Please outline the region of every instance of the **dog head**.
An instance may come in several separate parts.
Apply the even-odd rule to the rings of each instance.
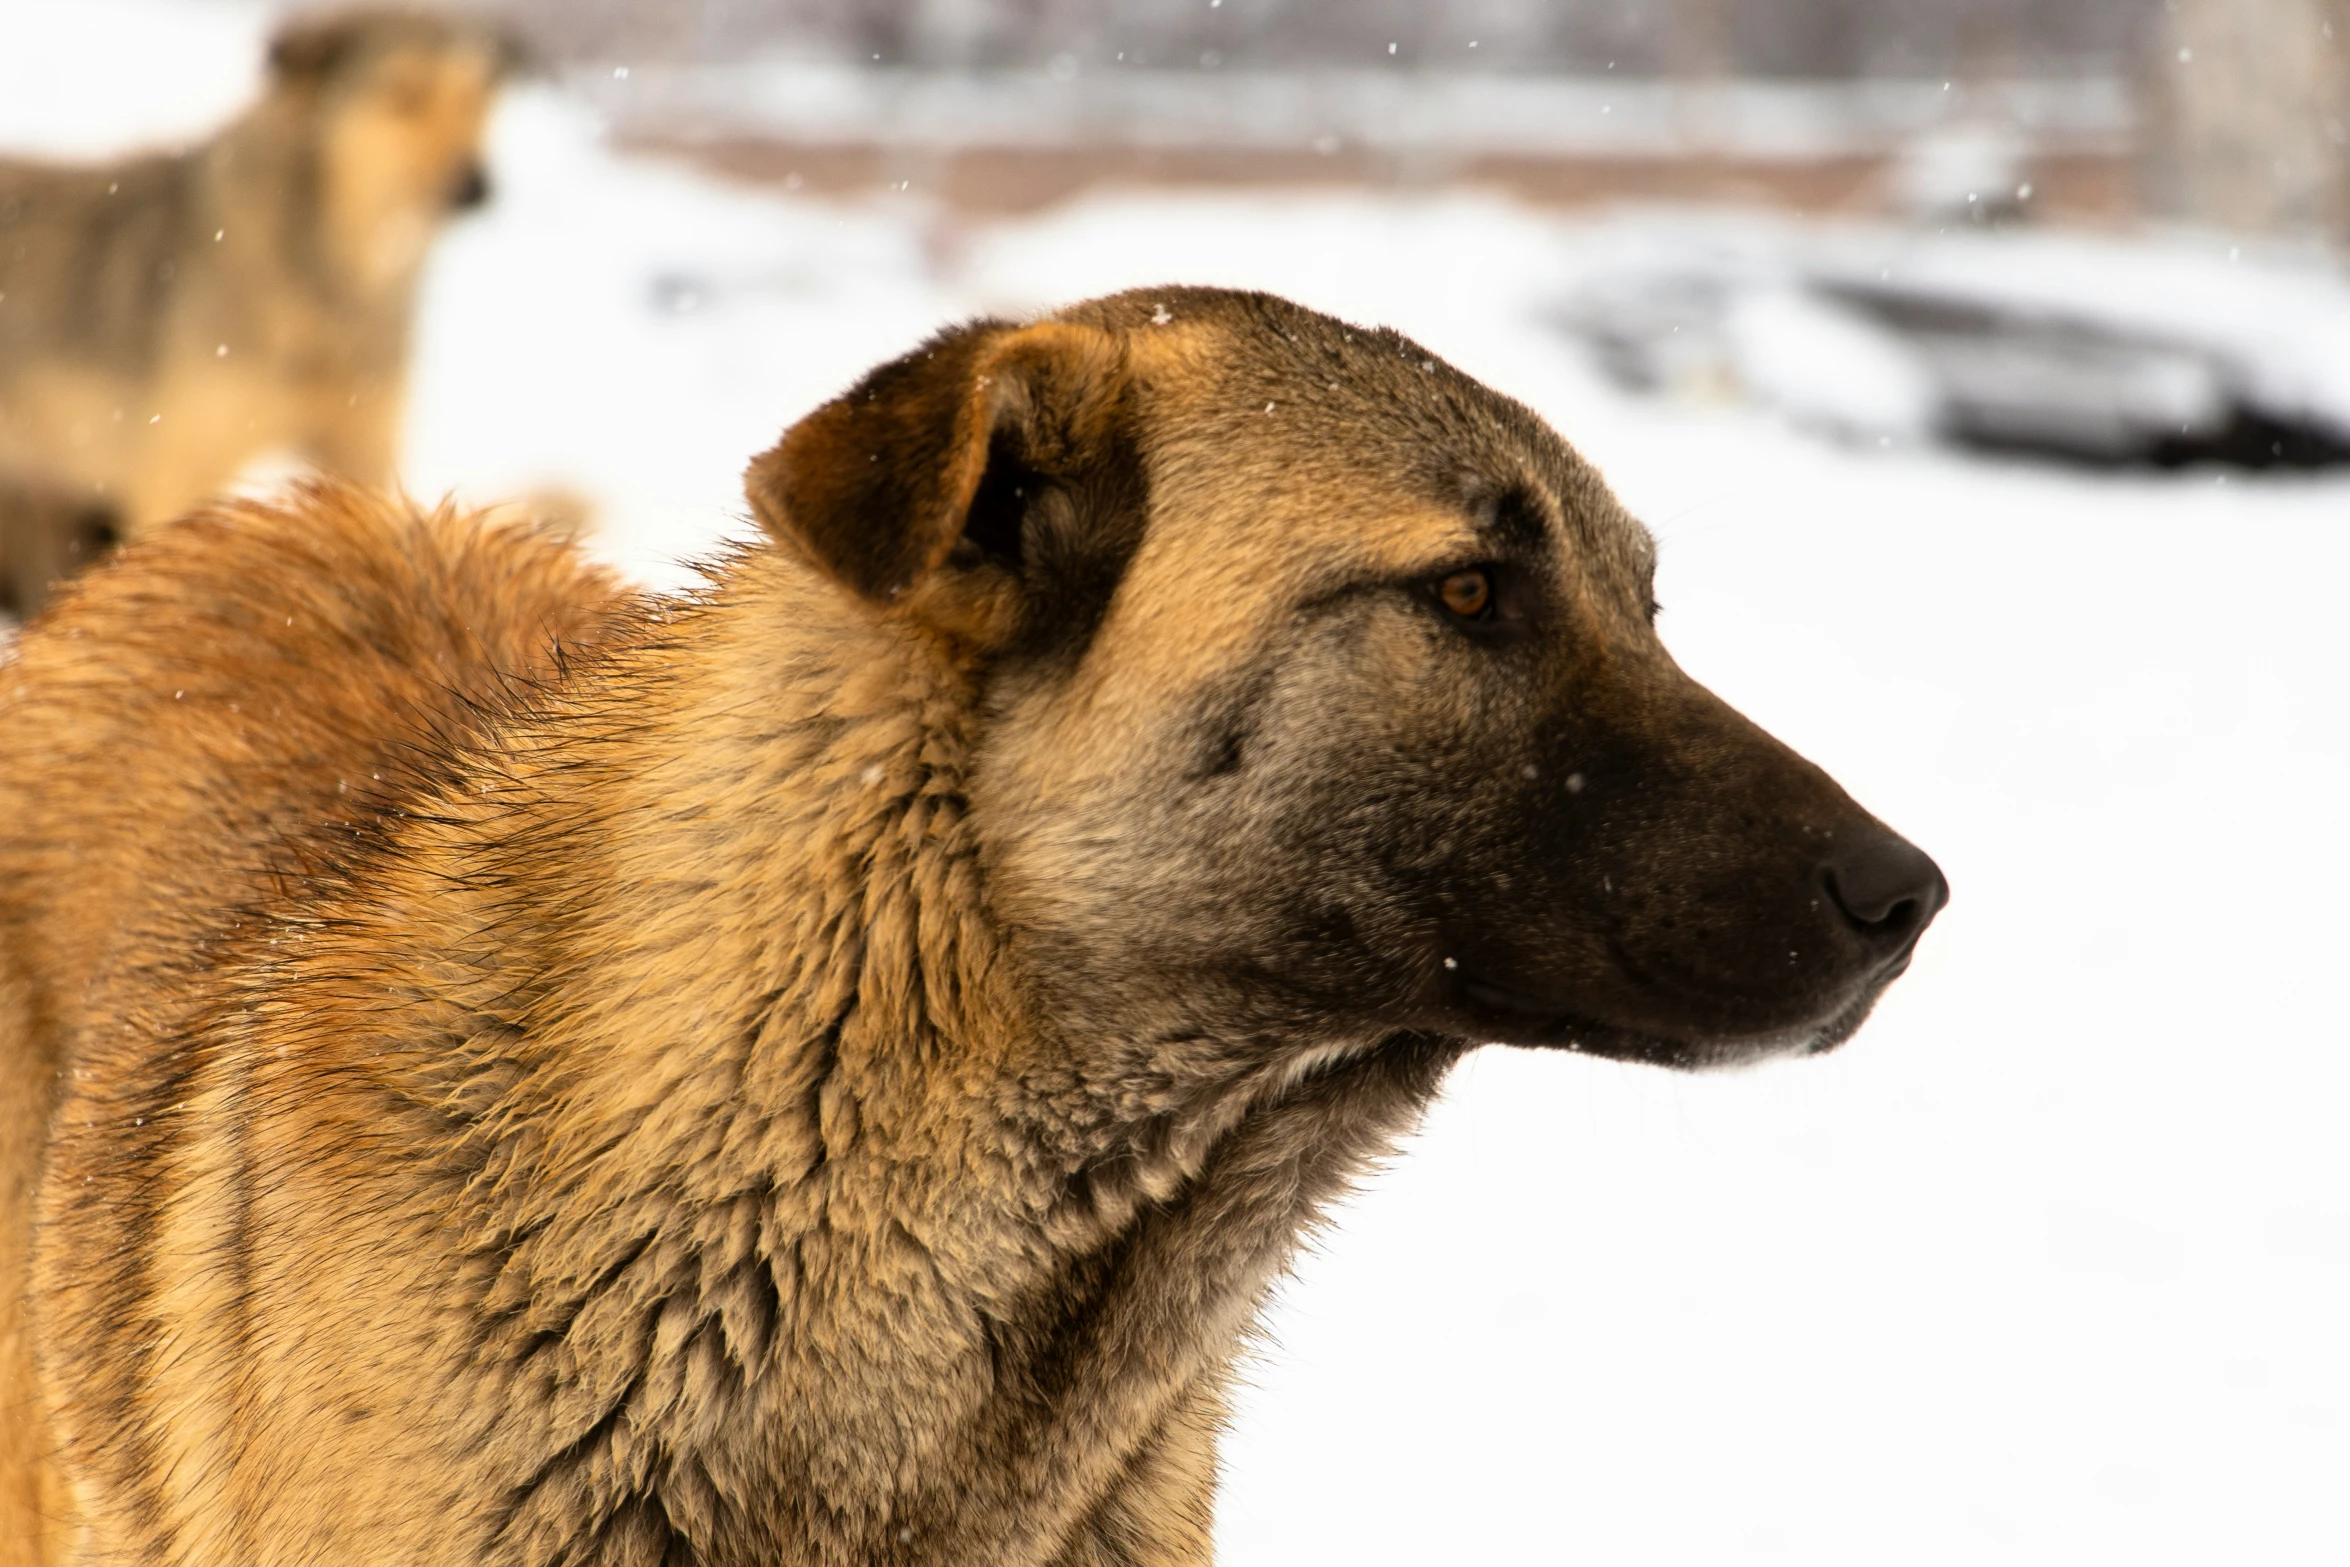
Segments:
[[[1401,1031],[1574,1049],[1691,1067],[1836,1046],[1856,1029],[1948,895],[1934,863],[1675,666],[1653,629],[1653,541],[1541,420],[1389,331],[1364,331],[1265,296],[1171,289],[1101,300],[1032,327],[983,322],[947,333],[809,416],[751,468],[748,493],[767,526],[863,608],[969,649],[985,709],[970,795],[987,857],[989,902],[1063,1018],[1167,1040],[1310,1038],[1339,1049]]]
[[[518,48],[508,37],[482,26],[429,12],[384,9],[332,13],[293,21],[277,32],[269,52],[274,96],[300,113],[315,147],[323,224],[330,251],[346,275],[365,292],[403,285],[420,263],[435,229],[449,214],[478,206],[490,195],[480,150],[484,121],[497,85],[518,63]]]

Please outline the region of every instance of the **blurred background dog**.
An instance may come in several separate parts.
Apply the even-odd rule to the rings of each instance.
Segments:
[[[367,482],[392,479],[416,284],[430,241],[448,216],[482,204],[489,190],[479,151],[485,113],[516,55],[503,34],[484,24],[421,12],[369,10],[291,21],[273,37],[263,97],[214,139],[181,151],[94,166],[0,163],[0,606],[30,615],[52,583],[113,541],[161,523],[222,487],[255,456],[279,451]]]

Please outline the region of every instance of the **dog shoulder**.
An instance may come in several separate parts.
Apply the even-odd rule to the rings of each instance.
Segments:
[[[457,749],[603,639],[632,604],[617,578],[541,528],[437,511],[332,483],[313,483],[275,502],[226,501],[139,540],[73,584],[27,632],[0,685],[0,805],[19,826],[0,850],[0,879],[39,909],[22,922],[29,967],[59,995],[77,995],[99,976],[85,970],[109,949],[125,973],[142,973],[141,947],[159,963],[230,910],[264,896],[290,867],[333,860],[384,803],[423,788]]]

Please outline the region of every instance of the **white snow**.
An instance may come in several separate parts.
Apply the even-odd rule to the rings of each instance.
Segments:
[[[785,420],[839,390],[877,361],[910,347],[963,307],[931,280],[920,213],[847,212],[810,203],[784,204],[654,166],[617,161],[598,151],[593,123],[577,108],[541,89],[512,91],[493,125],[490,152],[497,199],[446,237],[428,273],[415,361],[406,457],[411,487],[487,499],[550,483],[577,489],[599,504],[612,554],[658,581],[682,580],[667,562],[705,548],[743,512],[739,475],[750,457],[772,444]]]
[[[1465,193],[1422,197],[1112,195],[1017,225],[968,227],[914,199],[839,207],[734,188],[602,152],[579,112],[542,90],[515,95],[497,126],[498,201],[448,239],[432,269],[414,393],[410,475],[423,492],[572,484],[599,501],[615,554],[650,573],[739,526],[738,470],[792,418],[945,319],[1161,280],[1249,283],[1397,327],[1549,416],[1662,536],[1664,633],[1685,664],[1939,857],[1956,899],[1870,1027],[1834,1057],[1700,1080],[1570,1057],[1486,1051],[1464,1068],[1408,1155],[1357,1202],[1284,1294],[1231,1436],[1219,1531],[1225,1561],[1719,1563],[2340,1562],[2350,1551],[2350,1041],[2338,996],[2350,859],[2343,584],[2350,581],[2350,481],[2312,476],[2106,476],[1821,440],[1728,402],[1631,400],[1605,385],[1555,323],[1562,285],[1613,253],[1776,247],[1787,226],[1736,214],[1564,221]],[[2225,254],[1986,234],[1950,258],[2090,306],[2113,291],[2100,256],[2172,269],[2133,307],[2274,323],[2335,280],[2233,286]],[[1816,230],[1802,241],[1870,269],[1893,239]],[[102,85],[107,60],[70,53],[8,70]]]
[[[1805,423],[1832,432],[1916,442],[1930,436],[1938,409],[1939,395],[1923,365],[1889,332],[1840,303],[1809,290],[1783,285],[1745,289],[1728,304],[1722,324],[1727,347],[1749,392]]]
[[[195,0],[175,5],[149,0],[0,0],[0,155],[33,155],[64,159],[119,155],[126,151],[178,145],[199,137],[243,106],[258,84],[270,8],[250,0]]]
[[[1907,211],[1926,221],[1975,218],[1989,212],[2015,210],[2029,199],[2028,170],[2035,147],[2011,124],[2000,118],[1971,117],[1927,131],[1902,147],[1893,172],[1894,193]]]

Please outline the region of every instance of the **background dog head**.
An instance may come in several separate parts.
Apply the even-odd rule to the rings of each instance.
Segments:
[[[484,121],[498,82],[519,63],[517,47],[507,36],[479,24],[421,11],[372,9],[311,16],[293,21],[277,32],[270,49],[273,102],[299,119],[314,147],[325,243],[337,270],[363,293],[395,289],[412,276],[441,220],[486,201],[490,189],[479,151]]]
[[[866,609],[970,648],[988,710],[973,792],[996,908],[1064,1015],[1168,1042],[1309,1037],[1341,1050],[1403,1029],[1699,1065],[1836,1045],[1856,1028],[1947,897],[1940,871],[1827,778],[1681,673],[1653,631],[1653,541],[1542,421],[1389,331],[1363,331],[1265,296],[1167,289],[1104,300],[1029,328],[985,321],[945,334],[808,417],[751,468],[749,493],[764,522]]]

